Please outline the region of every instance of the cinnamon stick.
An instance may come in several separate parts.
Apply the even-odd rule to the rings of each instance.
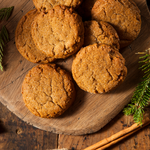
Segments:
[[[136,129],[132,131],[117,139],[101,147],[96,149],[97,150],[103,150],[113,145],[114,144],[115,144],[123,139],[124,139],[129,136],[136,132],[142,128],[148,125],[149,123],[150,125],[150,122],[148,122],[148,123],[143,125],[143,126]]]
[[[126,137],[132,134],[142,128],[149,124],[150,124],[150,119],[148,118],[147,118],[143,121],[142,126],[136,123],[129,127],[123,130],[122,130],[119,132],[107,138],[106,138],[99,142],[95,144],[84,149],[85,150],[98,150],[105,149],[105,148],[110,146],[111,145],[116,143]]]

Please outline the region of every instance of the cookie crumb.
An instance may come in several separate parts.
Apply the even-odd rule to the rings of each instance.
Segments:
[[[22,129],[20,128],[19,127],[16,131],[17,134],[19,135],[23,133]]]

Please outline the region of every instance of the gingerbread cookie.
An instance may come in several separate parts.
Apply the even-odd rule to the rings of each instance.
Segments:
[[[40,0],[33,0],[33,2],[36,8],[40,11],[47,12],[55,6],[58,5],[64,5],[70,7],[76,8],[77,7],[81,4],[82,0],[64,0],[66,1],[62,0],[54,0],[56,1],[50,0],[44,0],[46,1]]]
[[[45,14],[41,12],[34,20],[31,27],[31,31],[34,42],[37,48],[43,53],[44,53],[50,57],[53,57],[57,59],[62,58],[66,58],[73,54],[79,50],[83,44],[84,40],[84,28],[82,20],[80,16],[75,12],[74,12],[72,8],[68,8],[65,6],[55,6],[54,9],[48,10],[50,11],[46,14]]]
[[[16,46],[21,55],[28,60],[34,63],[46,63],[54,61],[54,57],[50,57],[38,50],[35,45],[32,38],[31,33],[31,24],[34,18],[39,14],[36,9],[29,11],[26,15],[22,17],[17,26],[15,34],[15,38]]]
[[[26,76],[23,82],[22,87],[22,94],[24,102],[27,107],[34,115],[45,118],[56,117],[60,115],[66,111],[70,106],[74,100],[75,98],[75,90],[73,82],[71,77],[66,71],[61,69],[60,67],[56,67],[56,65],[52,64],[50,65],[46,64],[42,64],[36,66],[29,71]]]
[[[123,82],[127,74],[127,69],[125,66],[125,60],[121,54],[110,46],[103,44],[95,44],[88,46],[81,49],[77,54],[74,60],[73,59],[72,70],[73,77],[76,82],[80,88],[88,92],[93,93],[104,93],[109,91],[113,89]]]
[[[91,11],[92,17],[94,19],[98,21],[105,21],[111,24],[116,30],[119,36],[120,40],[120,46],[123,47],[127,46],[133,41],[134,41],[139,34],[141,29],[141,18],[140,11],[136,5],[132,0],[118,0],[120,1],[112,0],[97,0],[94,5]]]
[[[106,44],[111,46],[117,49],[118,51],[120,47],[119,41],[120,43],[119,37],[115,29],[109,24],[107,22],[101,21],[98,22],[94,20],[90,20],[92,21],[85,21],[84,23],[85,35],[84,42],[84,46],[86,46],[91,45],[95,43],[102,44]]]

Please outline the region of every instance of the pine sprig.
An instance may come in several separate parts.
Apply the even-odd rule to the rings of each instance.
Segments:
[[[0,9],[0,21],[4,20],[4,19],[8,20],[14,8],[14,6],[8,8],[4,8]]]
[[[9,41],[8,31],[7,30],[5,26],[3,26],[0,32],[0,70],[3,71],[2,61],[3,53],[3,48],[5,45],[5,43]],[[8,8],[4,8],[0,9],[0,21],[5,20],[5,19],[8,20],[11,15],[12,12],[14,8],[14,6]]]
[[[125,115],[133,115],[134,122],[142,124],[143,116],[144,112],[144,108],[149,105],[150,99],[150,58],[149,49],[144,53],[137,53],[140,54],[144,54],[144,56],[140,57],[141,62],[140,60],[139,62],[141,65],[140,69],[144,72],[144,75],[141,82],[138,84],[131,99],[131,102],[126,108],[125,107],[123,111]]]
[[[3,47],[4,47],[6,42],[10,41],[9,40],[8,32],[5,26],[3,26],[1,31],[0,34],[0,68],[2,72],[3,70],[2,62],[3,52]]]

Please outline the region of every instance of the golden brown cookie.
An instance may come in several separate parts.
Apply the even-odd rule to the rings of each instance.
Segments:
[[[106,44],[111,46],[117,49],[118,51],[120,47],[119,41],[120,43],[119,37],[115,29],[109,24],[107,22],[101,21],[98,22],[94,20],[90,20],[92,21],[85,21],[84,24],[85,33],[84,34],[84,46],[86,46],[91,45],[95,43],[102,44]]]
[[[66,111],[75,99],[75,90],[73,82],[71,77],[66,71],[61,69],[60,67],[56,67],[56,65],[54,64],[41,64],[32,68],[27,74],[23,82],[22,87],[22,94],[24,102],[27,107],[34,115],[45,118],[56,117],[60,115]]]
[[[77,54],[74,60],[73,59],[72,70],[73,77],[76,82],[80,88],[88,92],[93,93],[104,93],[109,91],[113,89],[117,86],[122,82],[123,82],[125,78],[127,73],[127,69],[125,66],[125,60],[121,54],[110,46],[103,44],[95,44],[88,46],[81,49]]]
[[[50,11],[46,14],[42,13],[42,12],[36,17],[35,18],[32,24],[31,31],[34,42],[36,46],[40,51],[44,53],[50,57],[59,58],[65,58],[73,54],[79,50],[83,44],[84,42],[84,26],[81,18],[78,14],[74,12],[72,8],[68,8],[65,6],[55,6],[54,9],[48,10]]]
[[[29,11],[26,15],[22,17],[17,26],[15,34],[15,38],[16,46],[21,55],[28,60],[34,63],[46,63],[51,62],[55,59],[53,57],[49,57],[37,49],[33,41],[31,34],[31,24],[34,18],[34,17],[38,15],[38,13],[36,9]]]
[[[141,25],[141,18],[140,11],[136,5],[132,0],[97,0],[94,5],[91,11],[92,17],[94,19],[98,21],[105,21],[111,24],[116,30],[119,36],[120,40],[120,44],[121,48],[127,46],[133,41],[134,41],[139,34],[140,33]]]
[[[41,0],[33,0],[33,2],[35,6],[39,11],[48,12],[48,10],[52,9],[54,6],[59,5],[64,5],[70,7],[76,8],[77,7],[81,4],[82,0],[43,0],[45,1]]]

